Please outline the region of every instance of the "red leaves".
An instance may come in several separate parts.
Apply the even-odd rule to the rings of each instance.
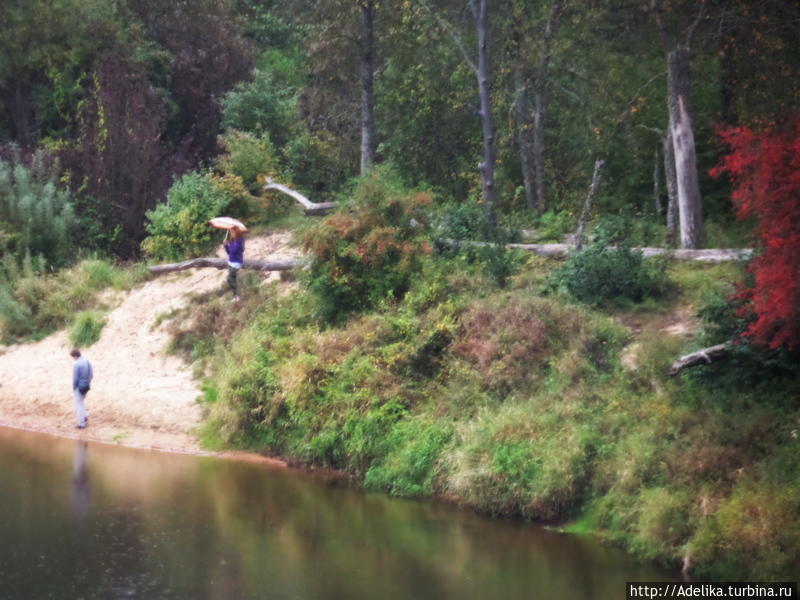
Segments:
[[[749,268],[753,276],[753,287],[742,287],[737,295],[746,301],[743,310],[753,318],[745,333],[752,341],[774,348],[784,347],[791,350],[800,346],[800,119],[779,130],[772,129],[757,133],[748,127],[730,128],[719,135],[732,150],[711,173],[714,177],[726,172],[734,184],[733,199],[739,218],[758,217],[757,231],[763,251],[751,264]]]

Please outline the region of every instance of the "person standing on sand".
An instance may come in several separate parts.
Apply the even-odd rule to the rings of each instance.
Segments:
[[[75,361],[73,368],[72,384],[74,395],[75,410],[77,422],[76,428],[81,429],[85,428],[88,423],[88,413],[85,406],[85,397],[90,389],[90,385],[93,378],[93,373],[91,364],[82,354],[76,347],[70,354]]]
[[[228,275],[227,282],[233,293],[233,301],[237,302],[240,300],[237,289],[237,282],[238,272],[243,266],[243,259],[245,243],[244,238],[244,233],[236,227],[230,229],[231,238],[225,241],[223,245],[228,255]]]

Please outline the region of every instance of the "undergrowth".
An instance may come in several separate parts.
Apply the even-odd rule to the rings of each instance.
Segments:
[[[443,496],[486,513],[521,517],[606,536],[641,556],[678,568],[684,563],[699,575],[731,579],[779,579],[791,574],[800,557],[800,406],[796,405],[800,384],[796,373],[780,372],[768,385],[719,387],[708,378],[691,374],[669,377],[669,364],[686,349],[686,339],[645,328],[633,333],[619,325],[620,309],[600,310],[578,305],[559,293],[539,295],[552,263],[534,258],[501,289],[481,265],[463,255],[445,258],[426,256],[403,296],[354,313],[334,327],[319,323],[317,298],[303,290],[285,296],[268,287],[247,304],[223,311],[215,299],[180,326],[177,339],[187,356],[205,355],[208,378],[203,399],[208,417],[202,438],[210,447],[241,446],[299,462],[350,471],[368,488],[411,497]],[[724,292],[735,275],[731,266],[670,266],[677,288],[652,302],[655,316]],[[635,367],[624,367],[619,356],[634,343],[639,348]],[[720,377],[736,377],[719,364]],[[639,309],[636,318],[646,321],[646,313]]]

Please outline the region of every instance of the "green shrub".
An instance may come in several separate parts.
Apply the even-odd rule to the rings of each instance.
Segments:
[[[444,421],[430,421],[418,417],[398,421],[388,434],[380,440],[382,457],[372,465],[365,475],[365,486],[374,489],[385,489],[394,495],[414,497],[433,494],[438,465],[444,448],[451,440],[454,432],[452,423]]]
[[[226,174],[238,176],[247,188],[253,190],[258,187],[258,175],[274,176],[278,166],[274,148],[266,132],[260,135],[231,130],[220,137],[220,144],[226,153],[218,159],[218,165]]]
[[[316,296],[320,318],[328,322],[339,322],[352,313],[388,300],[401,298],[409,288],[413,275],[421,270],[421,256],[429,252],[429,246],[426,241],[422,207],[430,203],[430,195],[425,193],[409,193],[401,188],[385,170],[375,170],[358,184],[351,200],[306,232],[303,237],[303,245],[313,258],[307,281],[308,289]]]
[[[453,256],[461,253],[469,259],[480,264],[485,272],[500,287],[505,287],[509,277],[517,270],[522,260],[517,252],[508,250],[504,245],[521,240],[519,230],[499,226],[487,233],[484,208],[477,202],[469,201],[459,203],[448,203],[438,210],[434,220],[433,228],[440,251],[444,256]],[[452,244],[459,241],[483,241],[488,243],[481,246]]]
[[[74,347],[89,347],[99,340],[103,328],[105,324],[105,318],[103,314],[96,311],[80,311],[75,317],[69,335],[69,340]]]
[[[168,193],[167,202],[146,213],[147,219],[146,229],[149,235],[142,243],[142,248],[147,256],[160,260],[178,260],[202,255],[211,246],[215,231],[206,223],[209,219],[224,214],[231,203],[231,198],[222,186],[215,182],[213,177],[208,174],[190,173],[185,175],[171,187]]]
[[[622,299],[628,299],[638,303],[648,297],[656,297],[664,294],[669,286],[666,271],[666,262],[654,260],[645,260],[640,252],[633,250],[625,245],[609,248],[605,239],[599,239],[581,251],[571,254],[562,266],[553,272],[549,280],[549,286],[557,288],[563,288],[578,301],[594,306],[598,306]]]

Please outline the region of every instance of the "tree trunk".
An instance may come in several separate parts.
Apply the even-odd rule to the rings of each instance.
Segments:
[[[526,73],[520,57],[514,63],[515,101],[514,108],[516,123],[516,135],[523,179],[525,203],[529,210],[538,211],[537,199],[535,185],[536,178],[534,170],[534,163],[532,159],[532,143],[531,136],[532,130],[528,120],[531,111],[528,96],[528,90]]]
[[[487,235],[492,235],[497,225],[496,208],[496,192],[494,184],[495,161],[494,130],[492,115],[491,99],[489,87],[490,83],[488,23],[489,5],[489,0],[473,0],[479,4],[475,13],[479,57],[476,73],[478,84],[480,100],[480,112],[483,136],[484,158],[480,166],[483,179],[484,201],[485,202]]]
[[[18,81],[15,86],[13,100],[11,104],[11,108],[14,130],[14,138],[23,150],[29,150],[33,148],[38,140],[35,128],[35,117],[33,103],[31,86],[23,82]]]
[[[668,96],[671,133],[674,147],[680,226],[681,248],[696,248],[700,246],[702,227],[702,207],[698,179],[694,136],[692,126],[690,99],[690,57],[688,47],[684,45],[679,45],[668,55]]]
[[[361,150],[360,171],[361,175],[367,173],[374,163],[375,141],[374,96],[373,88],[374,78],[374,0],[361,0],[361,84],[362,88],[361,99]]]
[[[660,151],[657,144],[654,152],[653,185],[654,207],[656,215],[660,216],[663,210],[661,201],[660,176]]]
[[[672,363],[669,373],[672,376],[676,375],[685,368],[706,364],[710,364],[727,357],[729,353],[725,343],[713,346],[696,351],[683,356]]]
[[[575,237],[576,251],[582,250],[583,244],[583,236],[585,227],[592,209],[593,201],[599,187],[601,170],[605,163],[603,159],[597,159],[595,163],[593,176],[589,192],[580,217],[577,231]]]
[[[667,204],[666,225],[666,244],[674,247],[677,237],[678,213],[678,199],[674,152],[672,137],[668,127],[662,137],[665,179],[668,200]]]
[[[548,100],[548,94],[549,84],[547,74],[552,55],[552,47],[558,20],[562,8],[563,0],[552,0],[544,31],[540,58],[536,76],[536,92],[534,98],[533,143],[533,158],[535,173],[535,186],[537,207],[540,214],[546,210],[548,205],[544,173],[545,153],[544,125]]]

